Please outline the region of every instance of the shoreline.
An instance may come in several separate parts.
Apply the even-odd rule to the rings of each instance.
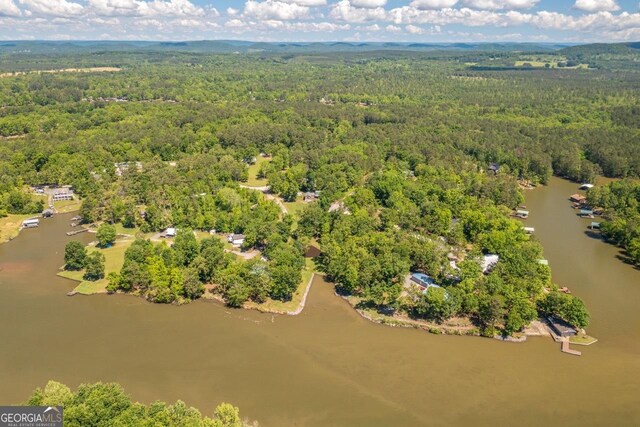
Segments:
[[[477,327],[471,324],[465,325],[448,325],[445,323],[441,324],[420,320],[414,320],[407,317],[392,316],[379,313],[377,319],[367,310],[356,308],[353,302],[353,297],[341,295],[334,290],[334,294],[342,299],[361,317],[370,322],[386,326],[418,329],[436,335],[468,336],[479,337],[483,337]],[[485,337],[504,342],[517,343],[521,343],[526,342],[529,337],[548,337],[553,339],[553,335],[544,321],[545,320],[538,318],[525,327],[523,332],[515,336],[507,336],[495,335],[492,337]],[[571,341],[573,345],[578,343]],[[591,343],[582,345],[589,345],[594,342],[589,342]]]

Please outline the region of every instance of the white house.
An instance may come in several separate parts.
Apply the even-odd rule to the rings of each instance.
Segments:
[[[175,237],[176,235],[176,229],[172,227],[166,229],[165,234],[166,237]]]
[[[245,235],[241,234],[229,234],[228,238],[228,242],[234,245],[235,246],[240,246],[244,243],[245,237]]]

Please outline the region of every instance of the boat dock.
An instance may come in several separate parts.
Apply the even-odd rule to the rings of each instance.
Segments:
[[[81,228],[83,229],[75,230],[74,230],[67,232],[66,233],[67,236],[71,236],[79,234],[85,232],[90,231],[86,228]]]
[[[561,352],[577,356],[581,356],[581,352],[576,350],[571,349],[569,341],[565,340],[563,340],[561,346]]]

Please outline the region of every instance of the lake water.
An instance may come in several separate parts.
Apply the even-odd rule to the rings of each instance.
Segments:
[[[221,400],[240,406],[242,415],[259,421],[262,426],[397,426],[462,424],[485,425],[640,425],[640,272],[616,259],[617,249],[585,235],[587,221],[577,218],[566,199],[578,186],[555,178],[550,186],[528,192],[526,205],[531,212],[526,224],[535,228],[554,273],[554,280],[585,300],[593,316],[588,332],[600,341],[591,347],[576,347],[584,352],[582,357],[565,355],[549,338],[534,338],[524,343],[505,343],[483,338],[432,335],[422,331],[376,325],[361,318],[317,276],[303,312],[300,316],[277,316],[227,308],[216,303],[199,301],[183,307],[155,305],[127,295],[65,296],[74,283],[54,276],[62,261],[69,215],[44,221],[38,229],[26,230],[16,239],[0,247],[0,404],[19,403],[34,389],[53,378],[75,388],[81,382],[114,381],[121,383],[134,399],[147,403],[157,399],[172,402],[179,398],[209,414]],[[81,235],[74,238],[87,241],[91,236]]]

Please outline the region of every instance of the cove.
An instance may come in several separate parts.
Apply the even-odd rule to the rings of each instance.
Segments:
[[[619,249],[585,235],[587,220],[578,219],[566,200],[578,185],[553,177],[549,186],[526,192],[526,204],[531,214],[525,225],[534,227],[557,282],[585,300],[592,317],[588,332],[600,340],[594,346],[580,347],[583,357],[567,356],[549,338],[530,338],[526,343],[504,343],[485,338],[430,335],[423,331],[374,324],[360,317],[347,303],[333,294],[333,287],[316,274],[304,311],[299,316],[279,316],[248,310],[233,310],[216,303],[198,301],[181,307],[157,305],[126,295],[65,296],[75,283],[54,276],[62,262],[65,242],[73,238],[86,242],[91,236],[66,237],[70,215],[42,221],[39,229],[23,231],[17,239],[0,246],[0,404],[21,403],[34,388],[53,378],[73,387],[82,382],[118,381],[134,398],[147,403],[158,399],[171,402],[180,399],[208,414],[223,400],[238,406],[246,417],[258,420],[261,426],[396,426],[467,424],[479,425],[592,425],[596,424],[627,425],[640,424],[640,272],[616,259]]]

